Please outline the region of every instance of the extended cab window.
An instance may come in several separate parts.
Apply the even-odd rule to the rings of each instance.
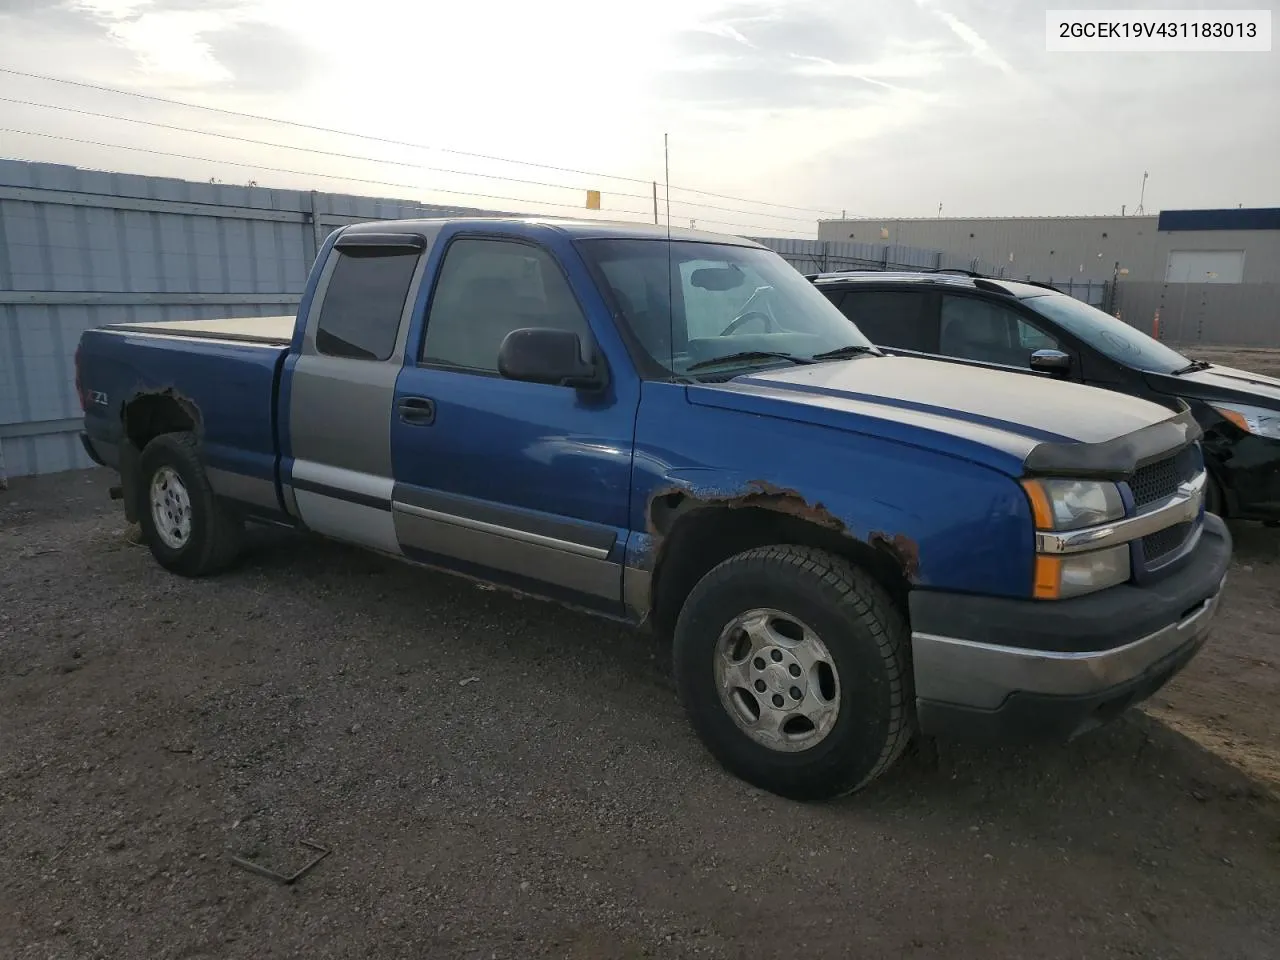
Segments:
[[[419,255],[416,251],[366,249],[353,248],[335,253],[338,258],[324,295],[316,333],[316,348],[322,354],[338,357],[382,361],[387,360],[394,350],[406,298]]]
[[[421,362],[496,374],[499,349],[507,334],[521,328],[548,328],[577,332],[585,345],[590,339],[589,327],[557,263],[543,248],[516,241],[466,238],[451,242],[442,265],[427,322]]]
[[[921,352],[936,353],[938,348],[937,325],[929,309],[929,295],[922,291],[897,291],[851,290],[844,293],[838,303],[839,308],[871,342],[879,346]]]
[[[1056,340],[1025,321],[1019,314],[1004,305],[980,298],[948,295],[942,297],[939,353],[947,356],[1009,366],[1028,367],[1031,353],[1040,349],[1060,349]]]

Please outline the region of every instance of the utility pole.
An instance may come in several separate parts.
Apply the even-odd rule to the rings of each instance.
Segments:
[[[659,222],[658,199],[657,186],[656,180],[652,182],[653,196],[653,209],[654,223],[656,226]]]
[[[666,219],[668,227],[668,233],[670,226],[670,197],[669,193],[670,189],[669,168],[669,135],[664,132],[664,165]]]

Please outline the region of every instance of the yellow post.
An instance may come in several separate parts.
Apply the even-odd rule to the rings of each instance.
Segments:
[[[601,195],[600,191],[594,190],[587,190],[586,209],[598,210],[601,209]]]

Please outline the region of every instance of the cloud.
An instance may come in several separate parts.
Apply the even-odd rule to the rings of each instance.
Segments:
[[[913,52],[893,35],[893,16],[868,16],[869,7],[819,2],[780,8],[775,5],[738,4],[718,10],[697,27],[676,33],[671,42],[677,62],[658,75],[655,90],[660,97],[675,102],[725,109],[791,108],[809,110],[862,105],[886,92],[904,89],[891,78],[927,75],[935,65],[920,57],[908,64],[908,58],[922,49],[918,42]],[[934,45],[929,54],[943,53]]]
[[[0,18],[9,17],[19,22],[23,35],[38,34],[49,40],[67,41],[75,36],[98,39],[104,52],[110,48],[130,56],[150,86],[223,86],[273,92],[287,91],[301,86],[319,63],[316,53],[287,28],[261,19],[260,12],[271,8],[271,0],[0,0]]]
[[[1009,75],[1013,75],[1015,71],[1011,65],[997,54],[979,33],[951,13],[941,10],[934,10],[935,14],[950,28],[953,33],[963,41],[977,59],[994,67]]]
[[[360,0],[359,9],[299,0],[0,0],[0,63],[19,69],[443,147],[635,177],[644,183],[530,168],[294,131],[5,76],[6,95],[273,139],[295,135],[306,145],[606,190],[606,206],[648,208],[649,180],[663,177],[663,132],[671,132],[672,182],[760,200],[879,215],[933,215],[942,201],[947,215],[1103,213],[1134,205],[1143,168],[1150,170],[1146,207],[1280,203],[1280,126],[1270,122],[1280,97],[1280,62],[1274,55],[1050,54],[1045,51],[1044,4],[1013,0],[770,0],[655,0],[642,18],[632,8],[573,0],[509,7],[501,17],[479,18],[466,5]],[[203,178],[241,174],[216,165],[218,156],[310,171],[411,182],[410,174],[378,165],[285,154],[10,105],[0,105],[4,126],[207,156],[207,163],[171,162],[162,172]],[[5,150],[37,158],[159,173],[160,159],[85,146],[61,150],[13,134]],[[436,186],[579,203],[577,191],[422,174],[423,194]],[[412,112],[385,91],[423,89],[422,73],[456,79],[460,94],[414,98]],[[754,223],[764,215],[690,209],[688,215]],[[305,189],[317,184],[281,175],[272,182]],[[323,179],[322,188],[372,189]],[[359,67],[370,56],[379,64],[375,75]]]
[[[207,47],[213,60],[226,70],[233,86],[247,90],[277,94],[304,87],[320,67],[321,61],[316,51],[282,26],[250,20],[233,23],[201,33],[200,39]]]
[[[90,11],[82,9],[77,0],[0,0],[0,24],[7,20],[16,23],[21,21],[22,29],[45,34],[64,32],[69,35],[101,32],[96,20]],[[7,30],[0,30],[0,36],[6,35]]]

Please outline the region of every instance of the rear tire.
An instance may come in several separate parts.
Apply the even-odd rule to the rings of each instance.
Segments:
[[[797,546],[771,546],[746,551],[719,564],[696,585],[683,606],[675,628],[673,660],[678,689],[693,726],[707,748],[727,770],[755,786],[794,800],[823,800],[858,791],[881,775],[898,759],[911,738],[914,727],[908,629],[904,618],[882,586],[864,571],[825,551]]]
[[[140,457],[138,476],[139,519],[143,537],[158,563],[172,572],[189,577],[205,576],[226,569],[238,558],[242,542],[243,521],[228,510],[215,494],[198,453],[198,440],[192,432],[160,434],[147,444]]]

